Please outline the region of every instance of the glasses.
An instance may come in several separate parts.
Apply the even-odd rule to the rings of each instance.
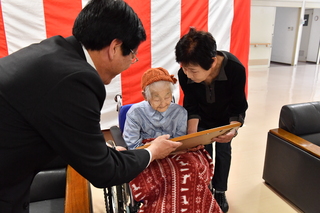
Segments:
[[[139,59],[137,57],[135,52],[131,49],[130,50],[133,55],[133,58],[131,60],[131,64],[133,64],[139,61]]]

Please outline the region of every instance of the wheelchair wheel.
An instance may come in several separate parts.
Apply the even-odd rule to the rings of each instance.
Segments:
[[[104,195],[105,199],[106,211],[108,213],[131,213],[131,211],[128,211],[128,207],[130,203],[130,196],[127,192],[127,184],[123,184],[123,185],[114,186],[112,187],[104,188]]]
[[[119,212],[118,209],[118,204],[117,199],[118,201],[117,194],[116,190],[117,192],[116,186],[111,187],[105,188],[104,189],[104,195],[105,201],[106,213],[115,213]]]

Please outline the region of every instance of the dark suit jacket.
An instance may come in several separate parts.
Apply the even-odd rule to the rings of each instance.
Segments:
[[[105,187],[128,182],[141,172],[148,164],[150,157],[146,150],[140,150],[120,152],[107,148],[100,127],[100,111],[105,98],[105,88],[96,70],[87,63],[80,43],[73,37],[63,38],[59,35],[45,40],[38,44],[33,44],[10,55],[0,59],[0,206],[0,212],[23,212],[23,205],[27,206],[29,197],[29,188],[35,174],[46,164],[58,155],[97,187]]]

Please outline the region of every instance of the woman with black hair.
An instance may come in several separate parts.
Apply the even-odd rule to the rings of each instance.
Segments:
[[[216,41],[209,32],[199,31],[190,27],[190,31],[180,39],[175,48],[176,60],[181,67],[178,73],[179,82],[184,93],[184,99],[183,104],[188,112],[188,134],[203,130],[230,124],[237,122],[244,123],[245,113],[248,107],[245,93],[246,75],[245,68],[237,58],[229,52],[225,51],[217,51]],[[215,198],[221,207],[222,211],[227,212],[229,208],[225,195],[227,188],[227,184],[231,160],[231,139],[237,135],[237,128],[226,134],[213,139],[216,143],[215,148],[215,168],[212,182]],[[212,144],[206,146],[207,151],[212,155]]]

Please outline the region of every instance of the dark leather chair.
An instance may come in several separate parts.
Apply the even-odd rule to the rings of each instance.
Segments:
[[[71,167],[59,157],[58,157],[45,166],[35,177],[31,186],[30,195],[30,213],[64,213],[62,212],[68,213],[77,212],[88,213],[92,212],[90,188],[89,182],[79,174]]]
[[[30,193],[30,213],[56,212],[64,212],[64,206],[66,183],[66,173],[67,163],[58,157],[52,161],[43,168],[35,177],[31,186]]]
[[[283,106],[280,113],[279,128],[273,129],[268,132],[267,144],[265,158],[263,174],[263,178],[265,182],[303,211],[307,213],[316,213],[320,212],[320,160],[320,102],[309,102],[305,103],[291,104]]]

